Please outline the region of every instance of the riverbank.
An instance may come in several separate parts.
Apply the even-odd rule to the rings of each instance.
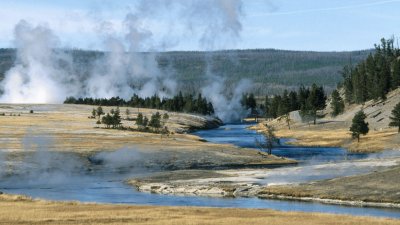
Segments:
[[[360,142],[352,139],[348,127],[350,127],[350,123],[337,121],[321,121],[316,125],[310,125],[302,123],[295,123],[291,125],[290,129],[281,121],[274,120],[269,122],[263,122],[259,123],[251,128],[259,132],[265,132],[266,130],[265,123],[274,126],[276,129],[276,135],[280,138],[289,138],[294,139],[286,144],[289,144],[298,146],[321,147],[341,147],[347,149],[351,152],[358,153],[369,153],[392,149],[400,149],[400,135],[398,133],[396,128],[388,128],[377,130],[371,130],[366,136],[362,136]]]
[[[195,171],[196,175],[192,176],[192,171],[184,171],[164,172],[148,177],[129,180],[127,183],[136,187],[139,191],[152,193],[194,196],[227,197],[255,197],[269,199],[313,201],[322,203],[363,207],[375,207],[400,208],[400,193],[398,187],[398,181],[400,178],[400,166],[396,166],[389,169],[366,174],[316,181],[308,183],[299,183],[287,185],[278,185],[274,184],[266,186],[262,179],[268,179],[270,170],[253,170],[249,169],[245,170],[211,171]]]
[[[297,146],[330,147],[340,147],[345,148],[352,152],[364,152],[368,153],[386,150],[400,149],[400,135],[396,127],[389,127],[391,113],[396,104],[400,103],[400,87],[388,94],[386,100],[370,100],[361,105],[357,104],[346,105],[344,113],[334,117],[330,116],[332,110],[328,102],[327,108],[319,112],[320,117],[317,122],[314,126],[311,122],[306,123],[302,121],[298,111],[290,112],[290,130],[286,118],[278,118],[270,121],[260,120],[261,122],[251,128],[260,132],[266,132],[265,123],[274,126],[276,130],[276,135],[281,138],[292,138],[295,140],[289,143]],[[366,115],[366,121],[369,127],[369,132],[366,136],[361,135],[361,140],[358,142],[352,138],[349,129],[352,123],[352,119],[356,113],[362,109]]]
[[[366,174],[354,176],[343,177],[332,179],[294,185],[264,187],[258,194],[259,197],[287,199],[317,201],[338,204],[351,204],[363,206],[395,207],[400,209],[400,192],[399,188],[400,172],[400,166],[395,166],[395,167],[384,170]]]
[[[45,145],[46,151],[63,152],[78,154],[86,158],[90,158],[100,152],[112,152],[121,150],[137,154],[137,158],[141,161],[144,168],[166,169],[170,170],[177,169],[220,168],[233,168],[265,166],[272,164],[291,164],[295,161],[276,157],[272,157],[255,150],[243,149],[232,145],[208,143],[196,136],[185,133],[190,130],[208,128],[217,126],[215,118],[181,113],[169,113],[169,119],[166,124],[173,133],[169,137],[158,134],[123,130],[103,129],[103,125],[96,125],[97,119],[90,119],[92,109],[97,106],[77,105],[0,104],[0,113],[5,115],[0,117],[0,148],[13,155],[24,154],[33,150],[27,143],[35,147],[37,141]],[[160,110],[130,108],[130,118],[135,118],[139,111],[148,117],[157,111],[165,113]],[[124,127],[135,127],[135,121],[129,120],[122,120]],[[104,112],[109,112],[113,107],[103,107]],[[127,117],[122,115],[126,108],[120,107],[121,117]]]
[[[355,206],[385,207],[400,208],[400,198],[398,186],[399,170],[389,173],[385,171],[394,168],[400,168],[400,154],[395,151],[361,156],[361,158],[352,158],[345,153],[341,158],[340,152],[333,148],[321,149],[316,148],[306,149],[295,147],[292,151],[303,152],[311,157],[305,159],[305,163],[292,167],[269,169],[246,169],[201,171],[182,171],[164,172],[145,177],[140,177],[127,181],[140,191],[160,194],[177,195],[186,195],[224,197],[255,197],[277,199],[312,201],[317,201],[325,203]],[[234,135],[239,132],[237,127],[230,128],[226,131],[216,131],[209,136],[218,142],[218,137],[227,140],[231,139],[230,134]],[[315,187],[320,187],[324,194],[318,195],[312,195],[314,189],[300,196],[294,194],[304,185],[316,183]],[[320,185],[330,180],[338,180],[335,185]],[[283,151],[289,155],[292,148],[284,146]],[[248,132],[243,132],[243,139],[252,137]],[[346,179],[352,179],[358,182],[351,182]],[[288,190],[285,192],[278,192],[281,189]],[[345,184],[352,184],[348,188]],[[283,150],[276,149],[277,153]],[[339,154],[335,159],[334,154]],[[248,140],[242,140],[245,144]],[[275,191],[266,192],[270,189]]]
[[[334,215],[318,213],[284,212],[271,210],[227,208],[182,207],[137,206],[117,205],[84,204],[73,202],[55,202],[40,200],[34,200],[21,196],[16,196],[0,194],[0,222],[6,224],[68,224],[72,225],[77,224],[149,224],[153,225],[162,224],[219,224],[223,225],[250,224],[261,224],[270,225],[274,224],[287,225],[295,223],[299,225],[366,225],[378,224],[385,225],[395,225],[400,224],[399,220],[393,219],[366,217],[360,217],[340,215]]]

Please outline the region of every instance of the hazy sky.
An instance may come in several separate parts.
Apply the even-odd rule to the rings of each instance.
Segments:
[[[383,37],[400,36],[400,0],[242,0],[241,11],[239,18],[242,28],[239,33],[239,38],[234,41],[229,40],[216,48],[273,48],[282,49],[327,51],[354,50],[371,48]],[[105,37],[111,35],[122,38],[126,32],[123,23],[125,16],[130,12],[135,11],[138,1],[116,0],[0,0],[0,47],[13,47],[13,28],[22,18],[33,25],[42,24],[49,27],[60,39],[61,46],[89,49],[102,49],[102,44]],[[188,30],[181,16],[174,14],[174,10],[163,9],[142,21],[145,27],[152,33],[152,42],[160,44],[164,44],[162,50],[203,50],[199,44],[196,29]],[[155,7],[161,0],[147,0],[147,7]],[[202,11],[203,18],[207,18],[207,10]]]

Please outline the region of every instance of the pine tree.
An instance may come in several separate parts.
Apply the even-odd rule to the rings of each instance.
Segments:
[[[269,97],[268,98],[268,94],[265,98],[264,103],[265,118],[270,119],[268,118],[273,118],[272,114],[271,113],[271,101]]]
[[[162,120],[163,125],[164,127],[167,122],[169,118],[169,117],[168,113],[164,113],[162,119]]]
[[[253,111],[256,107],[256,102],[255,97],[253,93],[251,93],[248,98],[247,101],[247,108],[249,108]]]
[[[299,109],[299,106],[297,94],[295,91],[291,91],[289,94],[290,103],[289,106],[289,111],[294,111]]]
[[[142,125],[144,125],[142,126],[146,128],[149,122],[148,118],[145,116],[144,116]]]
[[[342,113],[343,113],[345,105],[344,104],[343,100],[340,95],[338,91],[336,90],[334,90],[331,95],[332,99],[331,103],[331,107],[333,111],[332,111],[331,115],[334,117]]]
[[[317,111],[320,110],[324,109],[326,106],[326,96],[322,86],[319,87],[315,84],[313,84],[311,88],[310,94],[307,100],[307,104],[305,109],[307,114],[311,115],[313,117],[314,125],[316,124],[317,115]]]
[[[143,114],[141,113],[139,113],[136,119],[136,125],[140,126],[139,127],[143,125]]]
[[[95,110],[93,107],[92,114],[92,118],[95,118],[97,114],[96,108]]]
[[[104,112],[101,106],[100,105],[97,109],[97,115],[100,120],[100,116],[104,114]]]
[[[392,111],[392,116],[390,116],[390,117],[391,123],[390,121],[389,126],[398,127],[398,131],[400,134],[400,103],[398,103],[394,108]]]
[[[161,127],[161,114],[158,112],[154,113],[156,114],[152,114],[149,124],[149,126],[150,126],[157,129]]]
[[[111,115],[108,113],[106,115],[102,117],[102,123],[106,125],[106,128],[110,128],[110,127],[113,123],[113,119]]]
[[[112,124],[113,128],[116,128],[121,127],[122,123],[121,124],[121,119],[119,107],[117,107],[116,111],[115,109],[113,114],[112,117]]]
[[[282,96],[282,101],[280,101],[280,103],[278,107],[278,116],[282,116],[288,114],[290,111],[290,100],[287,89],[285,90]]]
[[[344,79],[343,84],[344,91],[345,101],[349,103],[353,102],[353,85],[351,77],[352,71],[353,69],[351,65],[346,65],[341,73],[343,78]]]
[[[393,64],[392,81],[392,89],[396,89],[396,88],[400,87],[400,61],[399,59],[395,59]]]
[[[369,132],[368,123],[365,122],[366,117],[365,113],[361,110],[358,112],[357,112],[352,120],[352,124],[350,128],[351,133],[352,131],[352,136],[353,138],[357,138],[358,142],[360,141],[360,134],[365,135]]]

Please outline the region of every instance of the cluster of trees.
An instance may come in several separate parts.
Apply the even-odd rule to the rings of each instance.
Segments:
[[[110,110],[110,113],[108,113],[104,116],[102,117],[101,122],[101,123],[106,125],[107,128],[110,128],[117,129],[122,127],[120,112],[119,108],[118,106],[115,110],[113,109]]]
[[[91,105],[114,106],[119,106],[138,107],[145,108],[160,109],[170,111],[192,113],[196,113],[206,115],[210,115],[214,114],[214,108],[211,102],[210,102],[204,97],[200,94],[197,95],[197,97],[191,94],[183,95],[181,91],[179,94],[171,98],[161,98],[157,95],[152,96],[143,98],[135,94],[127,101],[123,99],[118,97],[106,98],[82,98],[68,97],[64,102],[64,104],[84,104]]]
[[[286,89],[282,95],[276,95],[271,98],[266,96],[264,103],[262,107],[264,110],[266,118],[276,118],[282,116],[288,115],[290,111],[300,110],[303,119],[312,118],[315,125],[317,116],[317,111],[326,108],[326,101],[327,97],[323,88],[324,87],[314,84],[310,87],[301,86],[298,91],[287,91]]]
[[[157,133],[169,134],[168,128],[165,126],[170,116],[166,112],[162,115],[158,112],[157,112],[151,116],[150,120],[145,116],[141,113],[139,113],[136,119],[136,125],[138,126],[138,130],[143,131],[151,131]],[[93,109],[91,118],[98,118],[97,124],[105,124],[106,128],[119,129],[127,129],[134,130],[131,128],[127,128],[122,126],[122,120],[119,107],[115,109],[111,109],[109,113],[105,114],[102,107],[100,105],[97,109]],[[127,118],[128,120],[130,112],[128,108],[126,111]]]
[[[344,67],[342,73],[344,80],[340,87],[343,86],[346,101],[350,103],[361,103],[373,99],[385,99],[388,92],[400,86],[400,49],[394,47],[394,39],[387,39],[389,40],[382,39],[380,45],[375,45],[375,49],[374,53],[370,53],[368,57],[359,63],[354,67],[350,65]]]
[[[251,94],[243,94],[240,102],[242,106],[246,109],[251,109],[252,111],[256,109],[257,105],[255,97],[253,93],[249,93]]]
[[[165,112],[162,116],[159,112],[157,112],[151,116],[150,121],[145,115],[144,117],[142,113],[139,113],[136,119],[136,124],[139,128],[139,130],[148,130],[150,126],[156,133],[160,132],[168,134],[169,133],[168,129],[165,125],[169,118],[169,115],[166,113]]]

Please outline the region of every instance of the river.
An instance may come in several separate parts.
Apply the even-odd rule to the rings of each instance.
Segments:
[[[40,198],[52,200],[74,200],[84,202],[109,203],[116,203],[146,205],[191,206],[226,207],[253,208],[265,208],[286,211],[320,212],[352,215],[400,218],[400,209],[346,206],[340,205],[331,205],[314,202],[275,200],[269,200],[254,198],[220,198],[189,196],[179,196],[152,194],[139,192],[130,186],[123,183],[124,180],[132,177],[132,174],[118,174],[99,172],[92,173],[76,174],[57,174],[58,179],[47,179],[48,174],[43,174],[42,179],[33,179],[29,180],[12,177],[3,177],[0,181],[0,190],[7,193],[27,195],[36,198]],[[313,166],[325,163],[332,165],[351,159],[362,159],[370,156],[363,154],[348,154],[345,149],[337,148],[317,148],[295,147],[285,145],[283,139],[283,145],[278,147],[273,150],[274,154],[295,159],[300,161],[300,166]],[[193,133],[211,142],[236,144],[237,146],[254,148],[254,138],[263,138],[254,131],[245,128],[249,125],[241,124],[231,124],[212,130],[200,131]],[[326,169],[332,172],[319,177],[311,176],[308,180],[330,177],[329,174],[334,173],[331,169]],[[336,174],[332,176],[339,176],[342,174]],[[365,172],[362,170],[354,173]],[[266,179],[266,184],[271,180]]]

